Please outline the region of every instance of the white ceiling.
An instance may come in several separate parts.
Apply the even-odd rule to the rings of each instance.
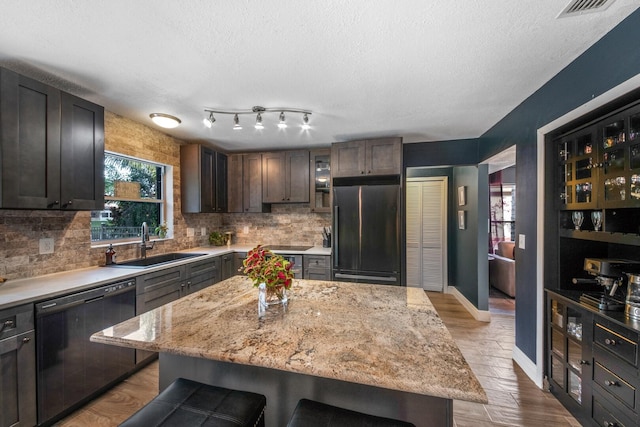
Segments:
[[[402,136],[406,142],[477,138],[637,8],[638,0],[616,0],[604,11],[567,18],[556,18],[570,0],[348,0],[305,1],[301,0],[101,0],[0,0],[0,65],[44,81],[105,106],[107,110],[152,126],[148,114],[162,111],[182,118],[181,127],[164,131],[180,139],[206,141],[228,151],[321,146],[335,141],[382,136]],[[243,131],[232,131],[232,116],[219,116],[211,130],[203,126],[204,109],[249,109],[254,106],[311,109],[309,132],[299,129],[300,116],[288,115],[289,128],[277,129],[277,114],[264,114],[265,130],[253,129],[254,116],[240,116]]]

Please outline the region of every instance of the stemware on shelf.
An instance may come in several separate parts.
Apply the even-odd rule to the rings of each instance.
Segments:
[[[582,211],[574,211],[572,214],[572,221],[576,230],[580,230],[582,224],[584,219],[584,216]]]
[[[594,211],[592,212],[591,213],[591,219],[594,227],[594,231],[599,231],[602,224],[602,212],[600,211]]]

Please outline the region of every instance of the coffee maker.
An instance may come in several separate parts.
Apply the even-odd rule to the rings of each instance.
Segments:
[[[627,295],[626,299],[625,312],[626,316],[632,319],[636,320],[640,320],[640,274],[636,272],[631,273],[627,273],[628,280],[627,287]]]
[[[628,281],[628,273],[636,271],[640,271],[640,262],[636,261],[621,259],[599,258],[585,258],[584,263],[584,269],[589,275],[594,276],[594,279],[573,279],[573,283],[597,284],[604,287],[605,291],[598,293],[583,293],[580,297],[580,302],[584,303],[603,311],[625,311],[629,312],[628,307],[628,293],[627,289]]]

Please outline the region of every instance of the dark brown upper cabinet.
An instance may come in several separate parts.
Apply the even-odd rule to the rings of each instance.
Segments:
[[[262,198],[262,157],[261,153],[249,153],[247,154],[233,154],[228,156],[228,198],[229,204],[228,211],[235,213],[249,212],[256,213],[270,212],[270,205],[263,203]]]
[[[182,213],[220,213],[227,212],[227,156],[199,144],[181,145],[181,191]]]
[[[402,173],[402,138],[382,138],[377,139],[352,141],[332,144],[331,155],[332,178],[341,177],[350,177],[370,175],[398,175]]]
[[[104,111],[102,107],[6,69],[0,68],[0,149],[2,153],[0,167],[0,207],[11,209],[48,209],[89,210],[104,209]]]
[[[559,194],[557,198],[560,209],[572,210],[595,209],[640,208],[640,104],[636,104],[631,107],[618,112],[585,127],[564,135],[554,141],[558,163],[557,176]]]
[[[263,203],[309,203],[309,150],[296,150],[294,151],[271,152],[262,154],[262,199]]]
[[[330,166],[331,162],[331,151],[328,147],[327,149],[310,150],[310,163],[309,167],[310,175],[310,208],[312,212],[331,212],[331,170]]]

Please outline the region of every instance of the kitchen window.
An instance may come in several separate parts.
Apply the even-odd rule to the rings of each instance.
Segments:
[[[105,204],[103,210],[91,211],[91,237],[92,243],[135,241],[141,237],[140,232],[142,223],[146,222],[149,227],[150,234],[159,238],[169,237],[172,220],[169,210],[166,205],[167,192],[170,187],[167,182],[171,166],[109,152],[105,152],[104,176],[105,180]]]

